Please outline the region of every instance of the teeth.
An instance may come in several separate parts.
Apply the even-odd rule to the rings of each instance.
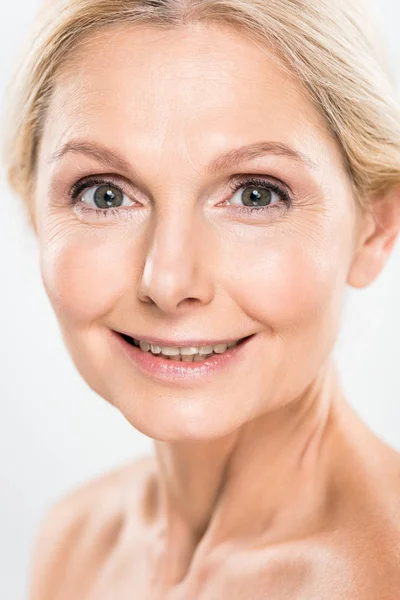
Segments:
[[[226,351],[228,347],[227,344],[220,344],[213,346],[213,348],[214,352],[220,354]]]
[[[179,349],[178,347],[161,347],[160,349],[162,353],[163,354],[167,356],[177,356],[180,354]]]
[[[211,354],[213,351],[213,346],[211,345],[207,346],[203,346],[199,348],[198,353],[202,355],[207,354]]]
[[[199,347],[181,347],[179,348],[180,354],[181,354],[186,356],[198,354],[200,349]]]
[[[187,362],[198,362],[205,359],[214,354],[222,354],[228,349],[232,348],[237,345],[237,341],[226,344],[220,344],[196,347],[159,346],[148,342],[134,339],[133,341],[135,346],[139,346],[142,351],[151,353],[157,355],[161,355],[166,358],[174,360],[181,360]]]
[[[184,362],[193,362],[194,360],[194,355],[182,355],[181,360]]]

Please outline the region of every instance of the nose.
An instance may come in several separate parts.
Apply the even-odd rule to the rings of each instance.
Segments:
[[[214,294],[209,261],[209,250],[204,229],[199,223],[195,224],[195,214],[177,210],[172,213],[165,210],[154,225],[147,249],[144,267],[138,288],[138,296],[141,301],[154,304],[164,313],[169,314],[180,313],[186,307],[203,306],[211,302]]]

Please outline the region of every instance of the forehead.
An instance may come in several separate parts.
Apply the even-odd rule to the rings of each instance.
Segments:
[[[181,147],[198,161],[207,160],[217,150],[262,140],[273,140],[287,143],[310,156],[316,163],[340,161],[340,152],[323,118],[306,95],[300,84],[283,66],[272,52],[257,45],[241,33],[225,26],[196,23],[179,29],[163,30],[147,26],[109,27],[88,35],[69,57],[58,76],[44,131],[45,145],[50,152],[69,139],[82,136],[104,143],[109,142],[128,152],[135,146],[143,153],[147,150],[155,156],[161,149],[171,156]]]

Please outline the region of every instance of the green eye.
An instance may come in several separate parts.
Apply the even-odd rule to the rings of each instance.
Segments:
[[[245,188],[241,199],[245,206],[253,207],[268,206],[271,202],[271,190],[264,188],[257,187],[253,186],[249,186]]]
[[[101,185],[94,189],[93,197],[93,201],[97,208],[114,208],[118,207],[122,205],[124,199],[124,195],[122,191],[116,187],[112,185]]]
[[[108,180],[91,177],[81,180],[74,184],[70,190],[69,195],[74,205],[85,204],[84,210],[88,209],[101,212],[105,214],[110,211],[117,210],[121,207],[128,207],[136,204],[121,188],[118,184]]]

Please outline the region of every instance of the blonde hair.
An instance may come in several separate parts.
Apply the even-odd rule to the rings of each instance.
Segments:
[[[218,23],[238,28],[255,42],[278,55],[282,65],[294,74],[320,112],[339,145],[359,206],[367,208],[370,197],[387,191],[400,180],[400,108],[380,32],[375,29],[363,3],[356,0],[47,0],[38,18],[9,94],[9,110],[7,115],[4,157],[9,181],[13,189],[27,201],[27,209],[31,210],[29,199],[34,189],[36,160],[47,108],[59,69],[79,43],[87,34],[102,27],[119,24],[140,24],[171,28],[198,21]]]

